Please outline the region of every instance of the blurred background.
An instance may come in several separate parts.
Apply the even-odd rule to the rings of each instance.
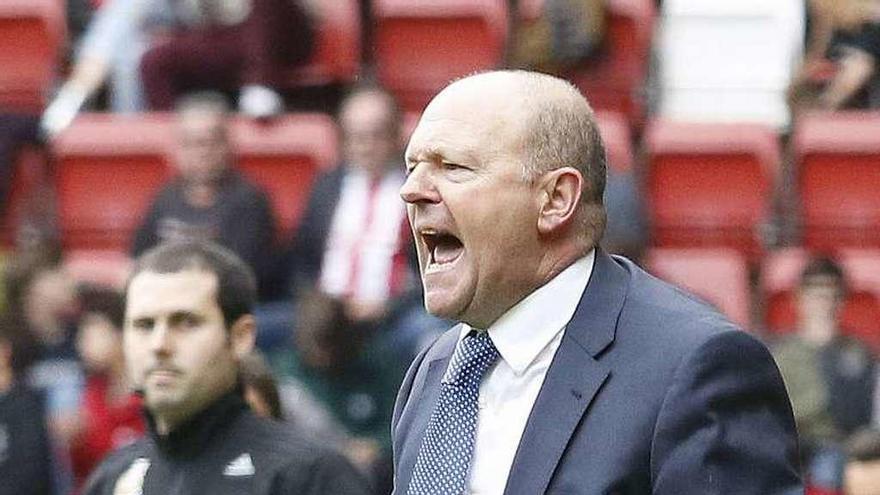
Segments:
[[[880,2],[871,0],[0,0],[0,264],[3,268],[0,379],[0,494],[73,493],[104,454],[142,433],[138,399],[129,395],[119,348],[122,290],[133,256],[163,239],[199,236],[225,243],[253,265],[260,279],[259,354],[251,365],[254,406],[337,445],[388,494],[390,479],[390,405],[403,372],[413,355],[447,326],[423,312],[402,203],[397,198],[405,142],[430,98],[452,79],[483,69],[524,68],[557,74],[575,84],[592,104],[607,148],[609,225],[603,248],[630,257],[658,276],[689,289],[769,344],[787,381],[801,435],[804,471],[813,494],[880,494],[880,396],[875,362],[880,348],[880,60]]]

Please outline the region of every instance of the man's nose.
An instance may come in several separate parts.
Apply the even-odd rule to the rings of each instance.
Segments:
[[[150,336],[150,349],[153,353],[165,355],[169,354],[171,349],[171,335],[170,329],[165,323],[157,323],[153,329]]]
[[[405,202],[413,204],[413,203],[428,202],[435,203],[441,201],[436,188],[431,179],[429,174],[426,170],[427,167],[421,167],[416,167],[410,172],[400,190],[401,197]]]

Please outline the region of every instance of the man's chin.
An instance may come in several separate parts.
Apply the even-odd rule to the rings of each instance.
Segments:
[[[439,297],[432,295],[426,291],[424,302],[426,311],[433,316],[444,319],[451,320],[459,320],[461,316],[462,310],[464,305],[459,302],[461,301],[450,300],[444,297]]]
[[[174,410],[179,407],[181,401],[177,395],[166,390],[159,390],[161,391],[147,389],[144,396],[147,407],[153,412],[163,412],[171,410]]]

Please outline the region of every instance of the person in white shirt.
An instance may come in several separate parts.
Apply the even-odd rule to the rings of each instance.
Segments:
[[[521,70],[481,73],[453,82],[430,102],[411,138],[405,154],[407,178],[401,189],[418,252],[426,308],[434,315],[461,321],[415,359],[399,391],[392,424],[395,494],[507,494],[787,494],[802,491],[797,465],[797,440],[790,404],[778,370],[765,347],[704,303],[650,276],[625,258],[607,255],[599,246],[604,228],[605,154],[590,105],[571,84],[551,76]]]

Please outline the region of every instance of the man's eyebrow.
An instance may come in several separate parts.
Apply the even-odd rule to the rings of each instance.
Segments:
[[[405,156],[405,160],[408,164],[412,164],[421,161],[427,161],[437,159],[438,157],[442,157],[442,153],[437,149],[433,147],[430,147],[414,152],[409,153]]]
[[[156,319],[154,317],[147,315],[134,315],[126,319],[130,324],[136,324],[151,323]]]

